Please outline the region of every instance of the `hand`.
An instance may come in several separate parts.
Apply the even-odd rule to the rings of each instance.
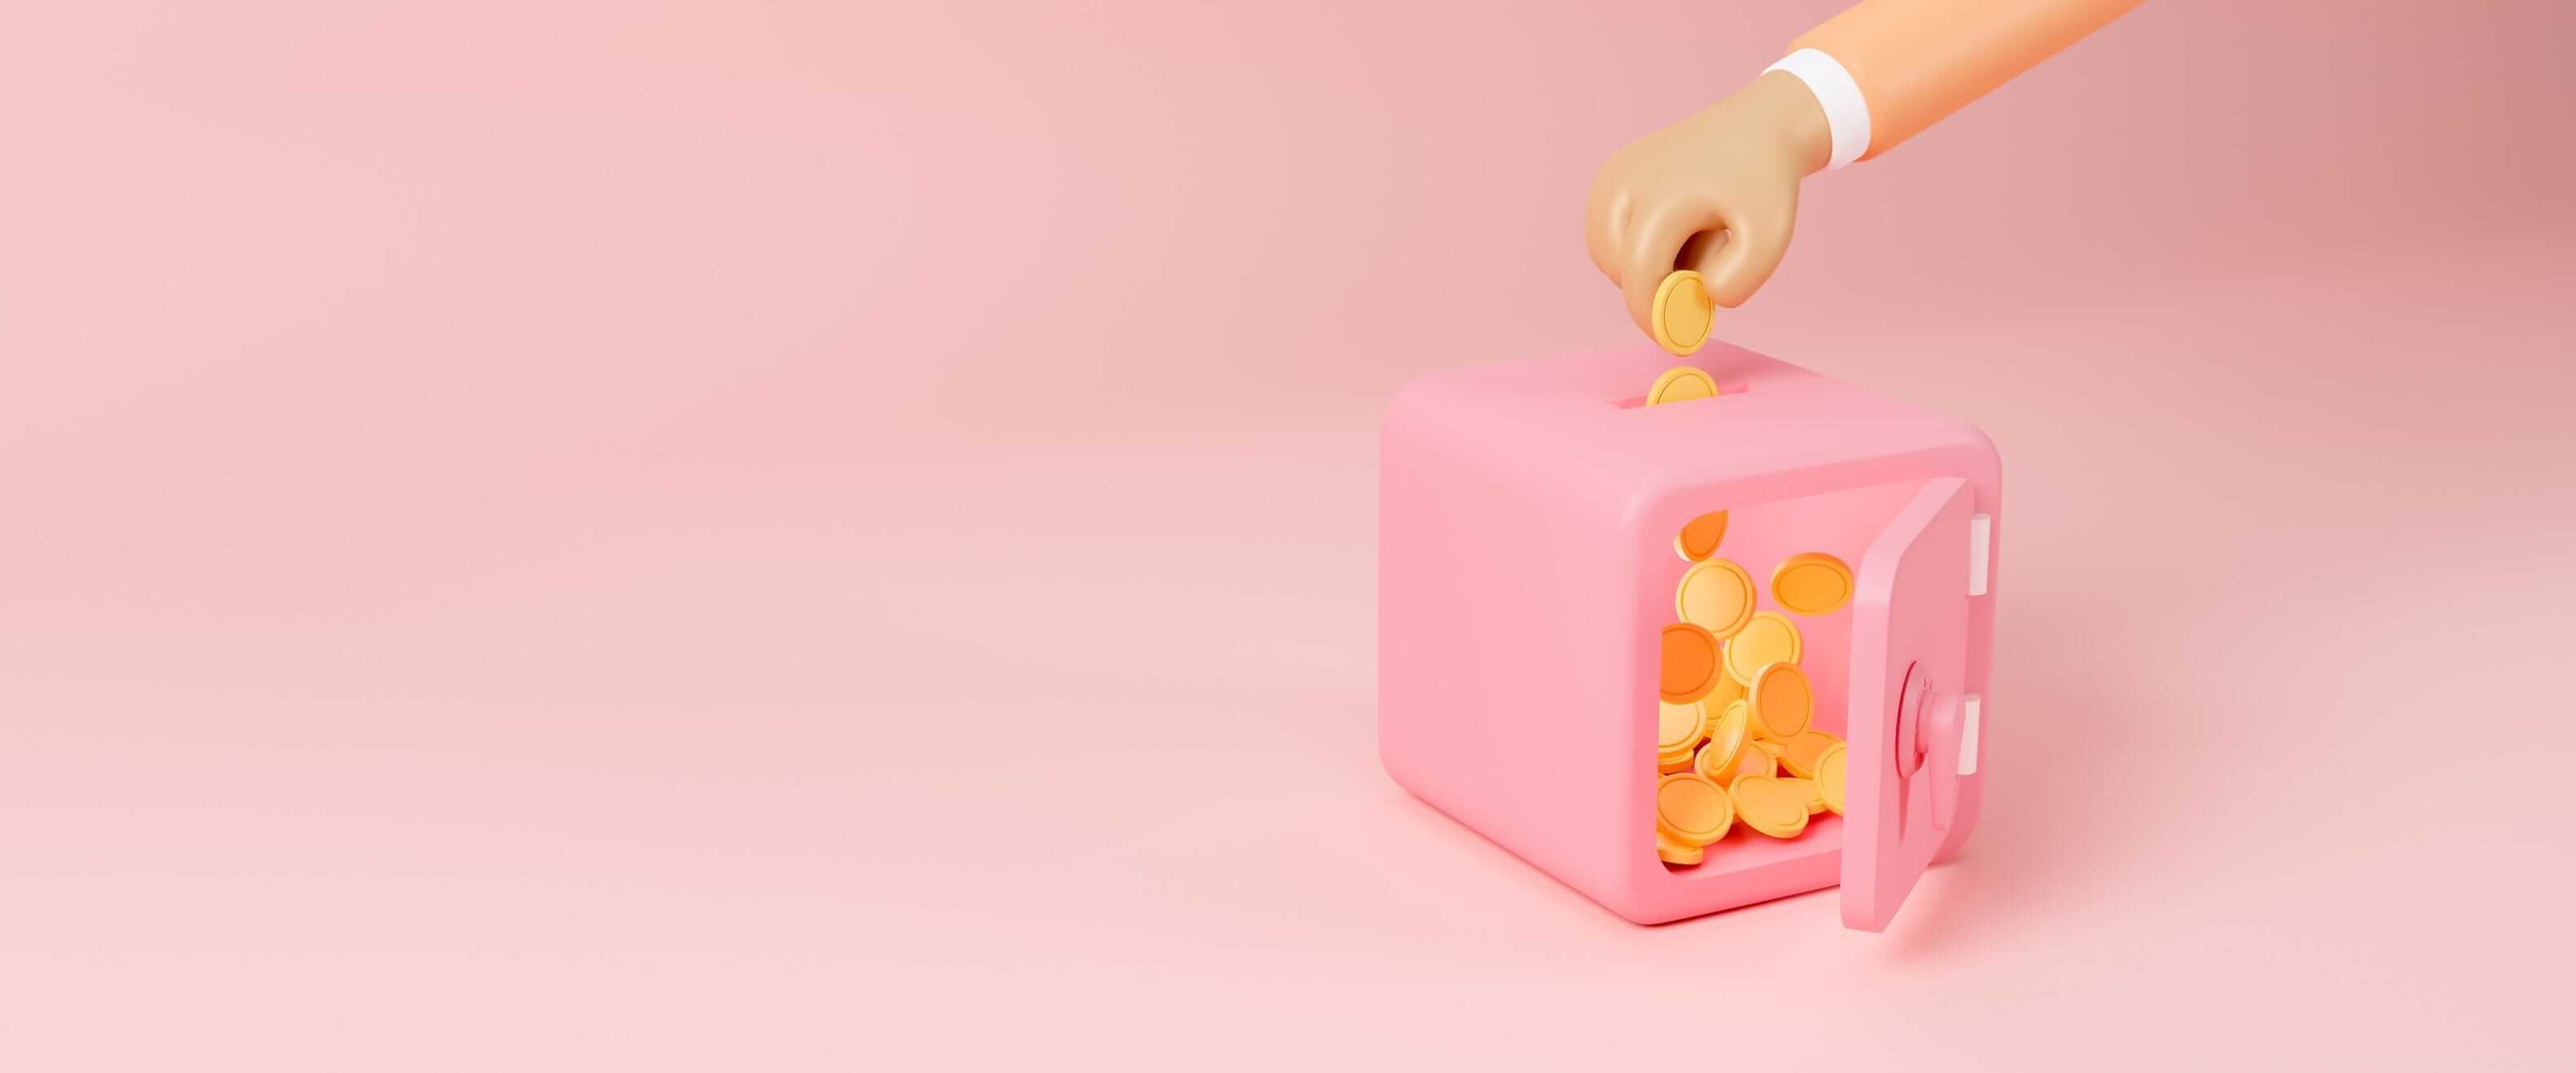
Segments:
[[[1784,256],[1791,234],[1800,179],[1826,165],[1832,148],[1824,113],[1802,81],[1786,72],[1769,72],[1738,92],[1681,121],[1630,144],[1609,158],[1594,180],[1586,205],[1586,243],[1594,263],[1623,293],[1633,321],[1651,336],[1653,296],[1664,277],[1679,268],[1697,270],[1717,306],[1737,307],[1767,280]]]

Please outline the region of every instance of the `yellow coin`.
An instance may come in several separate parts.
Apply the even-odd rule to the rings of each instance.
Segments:
[[[1814,778],[1826,808],[1838,815],[1844,814],[1845,772],[1848,752],[1846,744],[1838,743],[1826,749],[1817,759]]]
[[[1651,322],[1655,339],[1663,348],[1676,355],[1687,355],[1696,351],[1705,341],[1713,320],[1713,303],[1699,274],[1694,271],[1684,270],[1671,273],[1661,281],[1654,299]]]
[[[1702,848],[1673,840],[1670,836],[1659,830],[1656,836],[1658,857],[1665,862],[1680,865],[1697,865],[1705,858]]]
[[[1762,743],[1748,740],[1747,747],[1741,749],[1732,768],[1720,780],[1721,784],[1730,786],[1748,776],[1774,777],[1779,773],[1775,758],[1766,750],[1756,747]]]
[[[1812,687],[1802,670],[1793,663],[1774,663],[1762,668],[1748,691],[1755,733],[1776,740],[1788,740],[1806,729],[1813,716],[1814,699]]]
[[[1675,537],[1675,550],[1683,559],[1696,562],[1714,553],[1723,538],[1727,523],[1727,514],[1724,510],[1698,516],[1684,526]]]
[[[1812,815],[1825,811],[1826,805],[1820,789],[1813,779],[1790,778],[1777,781],[1798,791],[1802,795],[1807,812]]]
[[[1722,786],[1730,782],[1735,761],[1732,757],[1719,761],[1720,751],[1712,745],[1703,745],[1695,756],[1691,770]],[[1739,753],[1743,751],[1739,746]]]
[[[1750,717],[1747,705],[1740,700],[1729,705],[1720,716],[1709,722],[1709,742],[1698,751],[1694,768],[1701,774],[1723,785],[1742,751],[1748,734]]]
[[[1745,699],[1748,687],[1734,681],[1724,669],[1721,662],[1713,666],[1712,680],[1707,691],[1700,697],[1712,723],[1724,712],[1727,706],[1735,701]]]
[[[1712,558],[1696,564],[1686,571],[1676,588],[1676,605],[1680,619],[1704,627],[1715,637],[1724,639],[1744,628],[1754,612],[1755,590],[1748,574],[1742,567],[1728,560]]]
[[[1668,775],[1694,771],[1696,755],[1688,750],[1678,754],[1659,754],[1657,769],[1659,774]]]
[[[1770,584],[1776,602],[1792,611],[1807,615],[1823,615],[1840,608],[1853,593],[1853,577],[1850,567],[1839,558],[1822,552],[1809,552],[1791,556],[1775,569]]]
[[[1702,739],[1695,735],[1693,737],[1678,744],[1668,745],[1659,744],[1657,751],[1659,756],[1667,762],[1677,757],[1686,758],[1692,754]]]
[[[1819,761],[1827,750],[1843,742],[1838,737],[1822,731],[1810,729],[1783,740],[1784,750],[1780,758],[1781,762],[1792,774],[1802,778],[1813,778]]]
[[[1781,839],[1793,838],[1804,831],[1808,821],[1805,794],[1774,777],[1747,775],[1736,780],[1732,793],[1735,805],[1746,824],[1762,834]]]
[[[1718,393],[1715,382],[1703,371],[1694,367],[1680,366],[1665,370],[1650,387],[1645,397],[1647,406],[1715,397]]]
[[[1726,676],[1720,668],[1718,642],[1705,628],[1685,622],[1665,625],[1661,634],[1660,697],[1667,703],[1682,703],[1701,699],[1713,689],[1716,681]]]
[[[1774,612],[1755,612],[1727,643],[1725,654],[1726,669],[1736,680],[1749,686],[1762,668],[1774,663],[1797,664],[1802,653],[1802,638],[1796,627],[1789,619]]]
[[[1778,742],[1765,739],[1756,738],[1751,744],[1755,745],[1757,749],[1776,761],[1785,751],[1785,746]]]
[[[1676,841],[1695,846],[1704,846],[1723,837],[1733,823],[1733,810],[1727,790],[1697,773],[1666,775],[1659,782],[1657,797],[1657,818],[1659,830]]]
[[[1668,752],[1689,748],[1707,729],[1707,711],[1701,700],[1682,703],[1659,703],[1659,751]]]

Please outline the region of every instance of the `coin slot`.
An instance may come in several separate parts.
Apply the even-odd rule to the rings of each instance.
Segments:
[[[1718,384],[1718,394],[1713,398],[1726,398],[1748,391],[1750,386],[1746,381]],[[1646,396],[1641,395],[1633,397],[1615,400],[1610,403],[1615,409],[1640,409],[1647,406]],[[1706,398],[1678,400],[1663,405],[1685,405],[1690,402],[1710,401]]]

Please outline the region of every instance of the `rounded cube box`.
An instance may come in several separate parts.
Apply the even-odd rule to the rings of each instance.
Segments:
[[[1633,922],[1663,922],[1839,884],[1847,925],[1882,930],[1925,866],[1962,843],[1978,818],[2000,515],[1998,454],[1974,427],[1748,351],[1714,344],[1689,360],[1720,386],[1717,397],[1647,406],[1642,392],[1676,360],[1653,349],[1559,357],[1442,372],[1408,384],[1391,403],[1381,441],[1379,596],[1379,746],[1385,770],[1414,795]],[[1713,555],[1744,567],[1765,610],[1784,611],[1767,581],[1790,556],[1823,552],[1849,567],[1849,599],[1825,614],[1792,614],[1814,698],[1813,727],[1847,741],[1841,811],[1816,814],[1796,838],[1774,839],[1737,826],[1692,865],[1667,865],[1656,849],[1660,635],[1679,616],[1674,587],[1689,566],[1674,538],[1687,521],[1724,510],[1726,532]]]

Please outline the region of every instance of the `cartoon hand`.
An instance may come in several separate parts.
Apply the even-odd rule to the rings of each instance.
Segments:
[[[1657,286],[1677,268],[1698,271],[1715,305],[1735,308],[1763,284],[1781,262],[1792,232],[1800,179],[1826,166],[1833,146],[1824,111],[1802,81],[1786,72],[1769,72],[1736,93],[1613,154],[1594,179],[1586,205],[1586,243],[1594,263],[1623,293],[1633,321],[1651,336]]]

